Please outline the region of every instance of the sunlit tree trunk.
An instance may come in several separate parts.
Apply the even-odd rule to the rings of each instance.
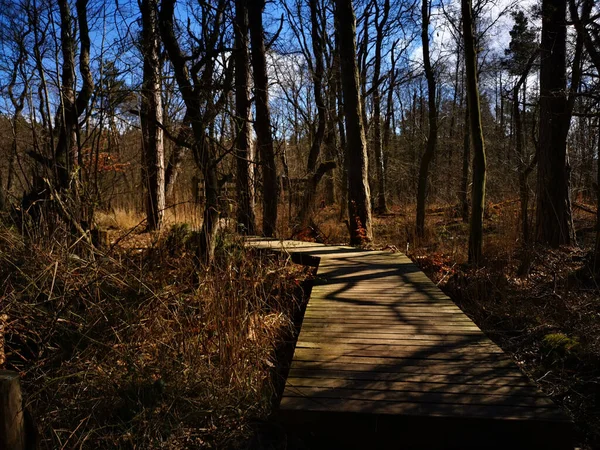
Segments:
[[[235,56],[235,74],[236,130],[237,134],[236,147],[236,184],[238,200],[237,209],[237,221],[239,231],[252,235],[256,233],[254,206],[254,196],[252,178],[252,149],[250,139],[250,129],[249,125],[250,113],[250,103],[248,95],[249,71],[248,40],[248,23],[247,0],[236,0],[235,39],[236,43]]]
[[[341,66],[342,85],[346,126],[346,168],[348,172],[348,219],[350,235],[350,243],[356,246],[372,239],[372,231],[370,197],[368,181],[368,164],[366,143],[359,90],[359,76],[356,55],[356,20],[351,0],[337,0],[335,12],[339,30],[339,43]]]
[[[143,74],[141,110],[141,124],[142,128],[144,161],[143,166],[143,181],[145,186],[147,230],[160,230],[162,225],[165,206],[165,183],[164,140],[163,131],[159,125],[163,116],[163,110],[161,94],[161,65],[157,12],[158,4],[157,0],[142,0],[140,6],[142,18],[143,64]]]

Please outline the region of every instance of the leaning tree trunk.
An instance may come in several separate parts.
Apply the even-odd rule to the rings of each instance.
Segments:
[[[256,233],[256,225],[254,209],[254,200],[253,179],[251,175],[252,152],[249,122],[250,118],[250,103],[248,95],[249,79],[248,32],[248,21],[247,0],[236,0],[235,37],[236,47],[234,54],[235,60],[235,77],[236,129],[237,133],[235,154],[236,158],[236,185],[238,201],[237,208],[237,220],[239,232],[252,235]]]
[[[276,231],[279,186],[277,176],[274,148],[271,132],[271,124],[268,94],[268,80],[262,14],[265,4],[265,0],[253,0],[248,3],[249,24],[251,43],[251,56],[253,71],[256,115],[255,126],[258,149],[262,166],[263,180],[263,234],[268,237],[274,236]]]
[[[428,108],[429,130],[426,149],[422,157],[419,170],[416,219],[416,233],[417,237],[422,238],[425,232],[425,205],[426,203],[429,168],[434,155],[437,143],[437,116],[436,93],[436,84],[435,75],[431,65],[429,47],[429,1],[423,0],[422,5],[422,24],[421,35],[423,50],[423,59],[428,88]]]
[[[165,181],[164,142],[163,131],[159,125],[163,115],[163,110],[161,94],[161,71],[160,48],[157,13],[158,0],[142,0],[141,4],[143,51],[143,82],[142,86],[141,119],[144,161],[143,168],[143,182],[145,186],[145,194],[147,226],[148,231],[160,230],[162,225],[165,207]]]
[[[568,186],[569,180],[566,143],[569,126],[567,111],[566,78],[566,38],[567,34],[565,21],[566,9],[566,0],[542,0],[542,37],[540,49],[541,60],[540,73],[540,114],[539,145],[536,222],[535,238],[539,242],[555,247],[571,242],[571,216]]]
[[[473,161],[472,204],[469,245],[469,262],[475,265],[480,265],[482,257],[483,223],[486,175],[486,162],[484,141],[482,128],[477,73],[477,55],[474,34],[474,25],[472,15],[472,0],[461,0],[463,23],[463,35],[465,47],[465,61],[467,88],[467,95],[474,154]]]
[[[351,245],[359,245],[372,239],[370,195],[368,181],[368,163],[366,141],[362,117],[361,101],[359,91],[359,76],[356,55],[356,20],[353,9],[352,0],[338,0],[336,4],[335,13],[339,31],[339,43],[345,118],[346,122],[346,168],[348,172],[348,208],[350,239]]]

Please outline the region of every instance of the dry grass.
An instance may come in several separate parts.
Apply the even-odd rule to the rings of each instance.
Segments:
[[[116,208],[109,211],[95,211],[94,216],[94,220],[97,226],[102,229],[113,230],[128,231],[137,227],[142,231],[145,226],[145,213],[131,209]],[[186,201],[167,207],[164,211],[164,222],[165,228],[180,223],[186,223],[197,229],[201,226],[201,209],[199,205],[191,201]]]
[[[84,258],[76,256],[55,242],[42,245],[23,241],[18,234],[0,227],[0,273],[3,295],[0,299],[0,310],[7,315],[4,333],[7,361],[4,367],[21,372],[28,409],[36,418],[42,449],[103,448],[127,449],[228,447],[244,440],[250,431],[249,422],[268,416],[273,394],[272,378],[275,365],[275,349],[291,331],[292,315],[299,301],[298,280],[304,277],[304,271],[286,261],[244,249],[239,243],[225,236],[220,244],[215,266],[210,269],[198,269],[193,250],[167,248],[165,239],[143,252],[121,252]]]
[[[145,220],[143,213],[117,208],[110,211],[96,211],[94,214],[94,219],[99,228],[106,229],[129,230],[137,226]]]

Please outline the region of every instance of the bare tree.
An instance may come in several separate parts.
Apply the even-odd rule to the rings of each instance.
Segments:
[[[190,55],[184,54],[176,35],[174,13],[176,0],[163,0],[159,14],[159,26],[163,42],[174,71],[179,90],[186,107],[186,114],[190,121],[193,134],[193,142],[179,142],[179,144],[191,148],[196,162],[202,173],[206,200],[199,240],[199,256],[206,263],[212,262],[214,256],[220,209],[219,200],[220,185],[217,170],[218,160],[215,147],[210,140],[209,131],[230,90],[233,76],[231,62],[227,59],[217,82],[216,63],[226,52],[224,26],[224,14],[227,0],[221,0],[215,5],[200,4],[203,39],[191,39],[197,46]]]
[[[249,126],[250,114],[250,102],[248,94],[249,86],[249,68],[248,17],[247,0],[236,0],[235,5],[236,10],[235,15],[235,91],[236,113],[236,130],[237,134],[236,143],[236,183],[238,196],[237,215],[238,228],[242,232],[252,235],[256,233],[256,228],[254,208],[254,193],[251,166],[253,158],[253,154],[250,139],[250,130]]]
[[[161,94],[161,70],[160,43],[158,25],[158,0],[142,0],[140,6],[142,21],[143,77],[141,96],[141,121],[144,162],[143,163],[143,178],[146,194],[146,213],[148,230],[158,230],[162,227],[165,205],[165,183],[164,142],[163,131],[159,124],[163,117],[163,110]]]
[[[473,167],[472,202],[469,243],[469,262],[476,265],[481,264],[482,254],[483,227],[486,175],[486,160],[484,140],[481,119],[481,113],[478,82],[477,61],[477,52],[475,44],[475,35],[471,0],[461,0],[463,28],[463,34],[465,53],[466,83],[471,135],[474,150]]]
[[[311,38],[314,57],[314,64],[307,51],[306,57],[312,72],[314,97],[317,110],[317,126],[314,132],[307,163],[307,182],[305,188],[304,196],[298,216],[298,227],[303,228],[307,225],[314,206],[314,199],[319,182],[327,172],[335,168],[336,164],[334,160],[327,161],[317,166],[318,161],[325,135],[327,114],[323,92],[324,76],[324,27],[322,26],[321,9],[318,4],[317,0],[309,0],[311,23]]]
[[[57,172],[58,186],[65,191],[73,186],[77,192],[78,187],[77,176],[77,169],[80,165],[80,155],[77,140],[77,136],[79,129],[79,117],[87,107],[94,88],[94,83],[90,67],[90,41],[87,18],[87,0],[77,0],[76,5],[80,47],[79,54],[79,69],[82,83],[81,88],[76,95],[75,91],[76,83],[75,76],[76,38],[73,33],[75,29],[69,3],[67,0],[58,0],[61,24],[60,29],[63,62],[61,80],[61,103],[58,116],[59,130],[57,145],[55,151],[55,167]]]
[[[268,90],[268,80],[262,14],[265,4],[265,0],[253,0],[248,3],[249,24],[251,43],[251,58],[253,70],[255,105],[256,110],[255,127],[257,138],[257,145],[260,157],[260,162],[262,166],[263,184],[262,196],[263,206],[263,234],[270,237],[275,235],[276,229],[279,189],[272,134]]]

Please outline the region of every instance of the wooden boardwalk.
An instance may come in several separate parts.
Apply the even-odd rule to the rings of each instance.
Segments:
[[[289,425],[299,430],[309,430],[327,438],[340,448],[385,448],[572,449],[572,424],[559,408],[534,386],[503,351],[484,335],[482,331],[403,254],[380,251],[364,251],[349,247],[251,238],[248,244],[261,248],[269,248],[319,258],[318,276],[309,299],[280,406],[281,417]]]

